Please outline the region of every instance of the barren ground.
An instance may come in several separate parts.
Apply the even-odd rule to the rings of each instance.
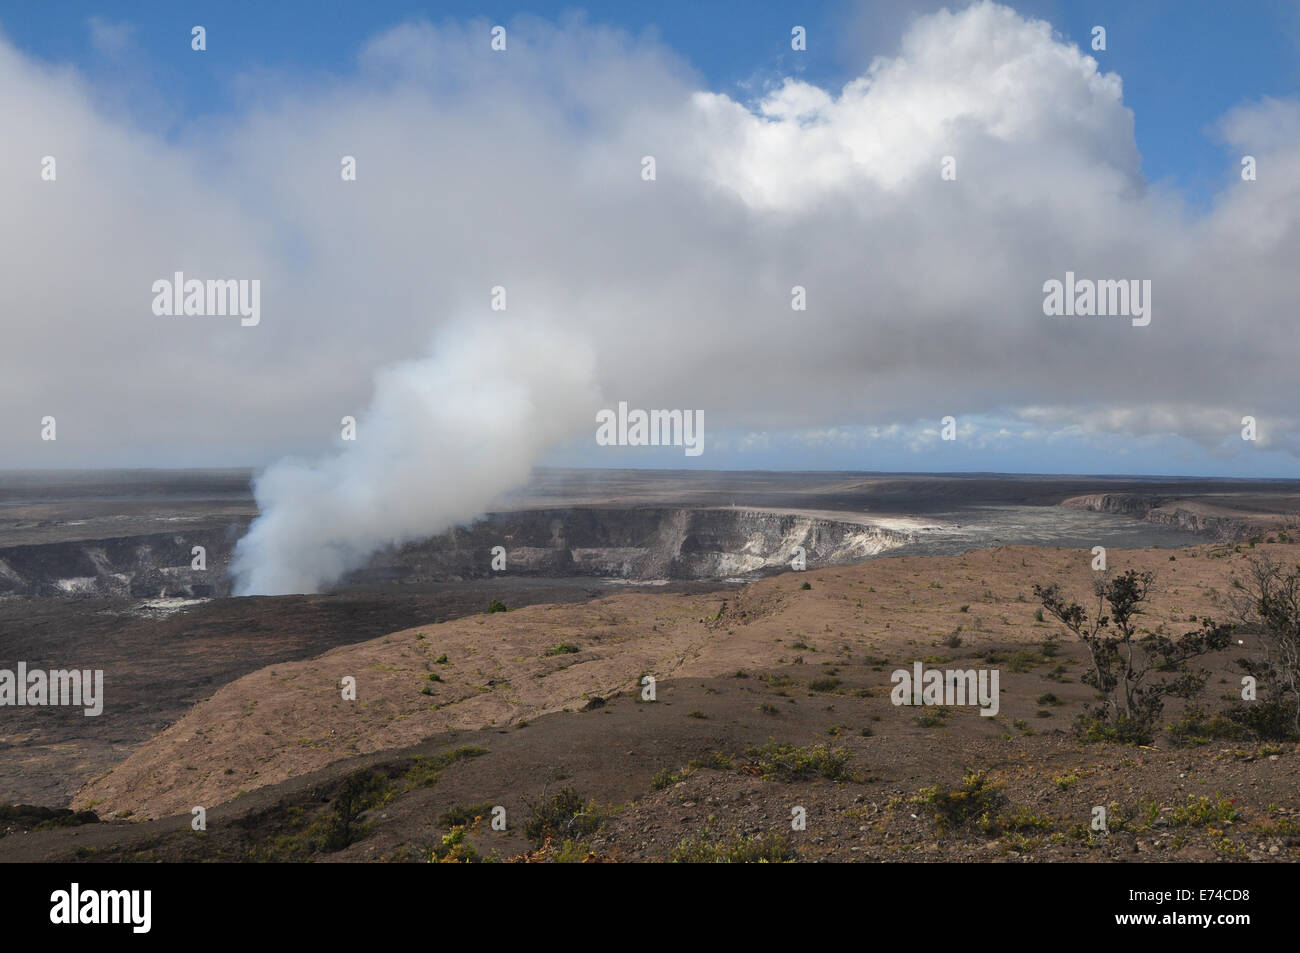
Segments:
[[[483,855],[520,858],[530,846],[523,829],[533,807],[567,787],[592,807],[535,858],[667,859],[684,840],[771,835],[802,859],[1299,859],[1298,746],[1224,742],[1177,749],[1166,732],[1150,748],[1081,743],[1068,728],[1092,692],[1079,681],[1083,653],[1068,641],[1044,654],[1043,641],[1061,627],[1036,620],[1033,583],[1059,581],[1081,599],[1091,578],[1087,551],[1006,546],[953,557],[900,557],[771,578],[719,593],[628,592],[577,605],[538,605],[420,625],[249,672],[218,690],[76,793],[74,805],[117,820],[22,834],[36,825],[18,818],[0,840],[0,859],[428,859],[457,818],[441,816],[455,806],[467,807],[468,841]],[[1191,616],[1226,617],[1225,597],[1250,548],[1219,544],[1176,550],[1109,551],[1111,567],[1156,570],[1160,583],[1144,625],[1173,634],[1195,628]],[[941,668],[999,668],[1002,711],[991,719],[972,708],[933,709],[891,705],[889,673],[918,659]],[[1004,797],[998,829],[943,828],[924,802],[923,789],[960,783],[967,769],[984,770]],[[341,783],[365,768],[384,776],[342,850],[313,847],[312,828],[339,809]],[[837,777],[774,778],[768,743],[826,747],[847,757]],[[1232,660],[1253,650],[1243,644],[1214,659],[1202,702],[1215,709],[1237,693],[1240,675]],[[1105,837],[1087,829],[1095,806],[1107,806],[1112,830]],[[642,701],[636,686],[643,673],[658,679],[657,701]],[[1261,545],[1288,564],[1300,561],[1300,545]],[[189,810],[198,804],[208,809],[208,831],[189,830]],[[486,814],[493,804],[506,808],[507,831],[491,831]],[[357,701],[339,697],[344,675],[357,678]],[[793,807],[807,809],[807,830],[790,831]],[[477,748],[442,762],[414,760],[466,747]],[[1164,723],[1181,718],[1180,705],[1170,703]]]

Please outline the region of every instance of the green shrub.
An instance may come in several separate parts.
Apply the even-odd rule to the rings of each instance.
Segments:
[[[1174,808],[1169,815],[1170,822],[1176,826],[1202,827],[1223,825],[1236,820],[1238,815],[1230,799],[1220,796],[1213,799],[1206,796],[1198,797],[1189,794],[1186,804]]]
[[[787,834],[771,832],[763,835],[740,836],[734,830],[722,837],[715,837],[705,834],[697,838],[684,839],[671,852],[669,860],[673,863],[781,863],[794,861],[797,856]]]
[[[571,788],[565,788],[548,799],[532,806],[524,827],[525,835],[535,847],[541,847],[548,837],[560,840],[589,836],[599,828],[603,820],[594,803],[585,800]]]
[[[745,753],[750,762],[758,768],[762,777],[789,782],[807,780],[820,776],[835,781],[849,780],[852,776],[846,769],[849,753],[820,744],[805,748],[799,748],[791,744],[770,743],[763,746],[748,748]]]
[[[1008,801],[1001,792],[1002,784],[990,779],[985,772],[968,770],[959,786],[951,787],[940,784],[920,790],[917,801],[932,813],[941,828],[975,827],[986,832],[994,832],[996,814]]]
[[[439,815],[438,820],[438,825],[443,828],[468,827],[480,818],[490,815],[493,805],[488,802],[471,805],[458,805]]]
[[[1083,713],[1076,719],[1075,726],[1076,733],[1084,740],[1090,743],[1109,743],[1131,745],[1149,745],[1154,737],[1152,726],[1139,721],[1126,718],[1121,714],[1114,714],[1109,717],[1089,710]]]
[[[1191,747],[1205,745],[1217,740],[1240,740],[1248,734],[1245,728],[1222,715],[1208,716],[1200,709],[1194,708],[1189,710],[1182,720],[1171,723],[1166,730],[1172,742],[1179,747]]]
[[[432,851],[432,861],[440,863],[477,863],[482,861],[473,846],[465,841],[466,829],[462,826],[456,826],[447,834],[442,836],[441,841]]]
[[[1258,741],[1300,741],[1300,733],[1294,728],[1294,707],[1287,702],[1277,698],[1269,699],[1258,699],[1250,703],[1236,702],[1225,711],[1223,717],[1241,728],[1243,735]]]

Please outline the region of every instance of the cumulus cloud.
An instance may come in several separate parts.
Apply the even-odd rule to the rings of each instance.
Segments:
[[[1288,387],[1299,349],[1291,324],[1300,236],[1300,105],[1272,100],[1239,106],[1217,126],[1234,169],[1238,151],[1258,157],[1259,181],[1230,183],[1204,215],[1145,182],[1121,81],[1042,22],[990,2],[916,18],[895,50],[839,90],[791,79],[749,103],[703,89],[689,67],[662,45],[585,22],[511,21],[508,53],[490,52],[487,22],[400,25],[368,41],[352,71],[327,81],[271,77],[238,114],[191,124],[166,140],[101,112],[76,71],[40,64],[0,40],[0,120],[11,136],[0,158],[6,328],[0,448],[13,465],[241,463],[322,453],[346,413],[371,422],[342,457],[276,467],[258,484],[265,515],[242,550],[248,592],[317,586],[374,545],[437,531],[487,505],[449,455],[425,455],[454,414],[496,436],[507,474],[588,426],[604,402],[705,410],[710,432],[823,434],[981,416],[1084,433],[1179,434],[1217,453],[1241,453],[1240,417],[1267,420],[1273,446],[1295,452],[1300,428]],[[512,333],[491,343],[503,395],[521,387],[538,408],[509,436],[481,402],[448,403],[439,417],[381,369],[405,361],[400,378],[457,377],[457,339],[498,324],[488,298],[494,285],[508,288]],[[153,316],[150,283],[173,274],[262,280],[262,324],[242,329],[236,319]],[[1153,322],[1044,316],[1042,284],[1065,275],[1152,280]],[[364,478],[399,495],[423,485],[449,501],[397,526],[362,496],[351,516],[346,493]],[[569,348],[592,358],[571,389],[533,363],[564,361]],[[38,441],[42,415],[58,415],[58,444]],[[443,354],[409,364],[442,329]],[[43,155],[58,157],[58,182],[38,178]],[[656,156],[657,181],[640,179],[642,155]],[[807,288],[808,310],[790,310],[792,286]],[[356,157],[357,181],[339,178],[342,156]],[[523,334],[535,322],[562,348]],[[945,155],[956,161],[956,180],[939,177]],[[366,449],[367,434],[401,434]]]

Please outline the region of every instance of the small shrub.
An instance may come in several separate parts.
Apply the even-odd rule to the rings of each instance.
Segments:
[[[1139,721],[1126,718],[1121,714],[1109,718],[1090,712],[1085,712],[1079,716],[1075,723],[1076,733],[1086,741],[1092,743],[1110,743],[1132,745],[1148,745],[1153,739],[1153,734],[1150,726]]]
[[[471,827],[475,821],[490,814],[493,806],[489,801],[480,804],[470,805],[457,805],[439,815],[438,824],[442,828]]]
[[[1192,747],[1205,745],[1217,740],[1242,740],[1248,733],[1244,727],[1221,715],[1210,717],[1200,709],[1194,708],[1189,710],[1183,719],[1170,724],[1166,729],[1171,741],[1181,747]]]
[[[1174,808],[1169,815],[1170,822],[1176,826],[1203,827],[1213,825],[1217,826],[1227,824],[1236,820],[1238,815],[1230,799],[1219,796],[1213,800],[1206,796],[1196,797],[1189,794],[1186,804]]]
[[[480,858],[475,848],[464,840],[466,829],[462,826],[456,826],[447,834],[442,836],[440,843],[432,851],[432,861],[440,863],[475,863],[480,862]]]
[[[720,838],[705,834],[697,838],[683,839],[671,853],[669,859],[671,863],[781,863],[793,861],[797,856],[788,836],[783,833],[770,832],[762,835],[741,836],[734,831]]]
[[[1064,791],[1068,790],[1080,781],[1080,776],[1076,773],[1055,776],[1053,780],[1059,790]]]
[[[990,779],[985,772],[968,770],[959,786],[951,787],[939,784],[919,791],[918,802],[931,812],[942,829],[965,827],[975,827],[990,833],[996,823],[994,819],[1007,800],[1001,792],[1002,784]]]
[[[952,712],[945,706],[926,708],[915,720],[917,725],[924,728],[940,728],[946,726],[947,720]]]
[[[748,748],[745,753],[762,777],[788,782],[809,780],[819,775],[833,781],[850,780],[852,775],[845,768],[850,753],[819,744],[806,748],[799,748],[791,744],[770,743],[763,746]]]
[[[596,808],[594,802],[586,801],[571,788],[566,788],[553,795],[550,799],[532,806],[524,826],[525,835],[535,847],[540,847],[548,837],[558,840],[589,836],[599,828],[603,820]]]

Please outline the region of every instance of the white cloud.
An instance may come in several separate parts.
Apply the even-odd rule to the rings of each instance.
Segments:
[[[633,406],[703,408],[711,433],[811,431],[839,441],[838,429],[993,416],[1038,425],[1035,408],[1058,408],[1051,431],[1180,434],[1218,452],[1240,453],[1239,418],[1249,413],[1266,422],[1275,445],[1296,452],[1297,412],[1290,386],[1300,349],[1294,332],[1295,264],[1300,256],[1300,105],[1270,100],[1233,110],[1218,127],[1234,149],[1258,156],[1260,180],[1231,183],[1203,218],[1145,182],[1120,81],[1042,23],[988,3],[917,19],[896,50],[839,91],[791,80],[752,104],[701,90],[689,68],[661,45],[573,20],[556,27],[529,18],[511,22],[508,53],[489,51],[486,20],[462,25],[404,24],[372,39],[352,73],[309,85],[271,76],[245,111],[221,121],[194,121],[167,142],[102,111],[76,71],[42,65],[0,39],[0,121],[9,134],[0,158],[6,346],[0,378],[0,451],[9,465],[242,463],[328,448],[342,414],[364,415],[377,369],[423,354],[439,328],[500,325],[487,303],[492,285],[508,287],[510,319],[545,325],[594,354],[591,391]],[[155,318],[150,283],[179,269],[191,276],[261,278],[263,321],[256,329],[218,318]],[[1041,284],[1070,270],[1083,277],[1152,279],[1152,325],[1134,329],[1126,319],[1044,317]],[[555,439],[591,425],[591,413],[562,398]],[[527,366],[521,338],[498,341],[503,368]],[[442,458],[421,459],[433,487],[459,478]],[[42,415],[59,416],[58,444],[38,441]],[[43,155],[58,157],[58,182],[39,181]],[[341,156],[357,156],[358,181],[340,181]],[[418,520],[401,532],[435,532],[446,514]],[[808,311],[790,310],[790,288],[807,287]],[[641,181],[640,158],[656,156],[658,181]],[[956,158],[957,181],[939,178],[942,156]],[[550,371],[523,378],[544,394]]]

